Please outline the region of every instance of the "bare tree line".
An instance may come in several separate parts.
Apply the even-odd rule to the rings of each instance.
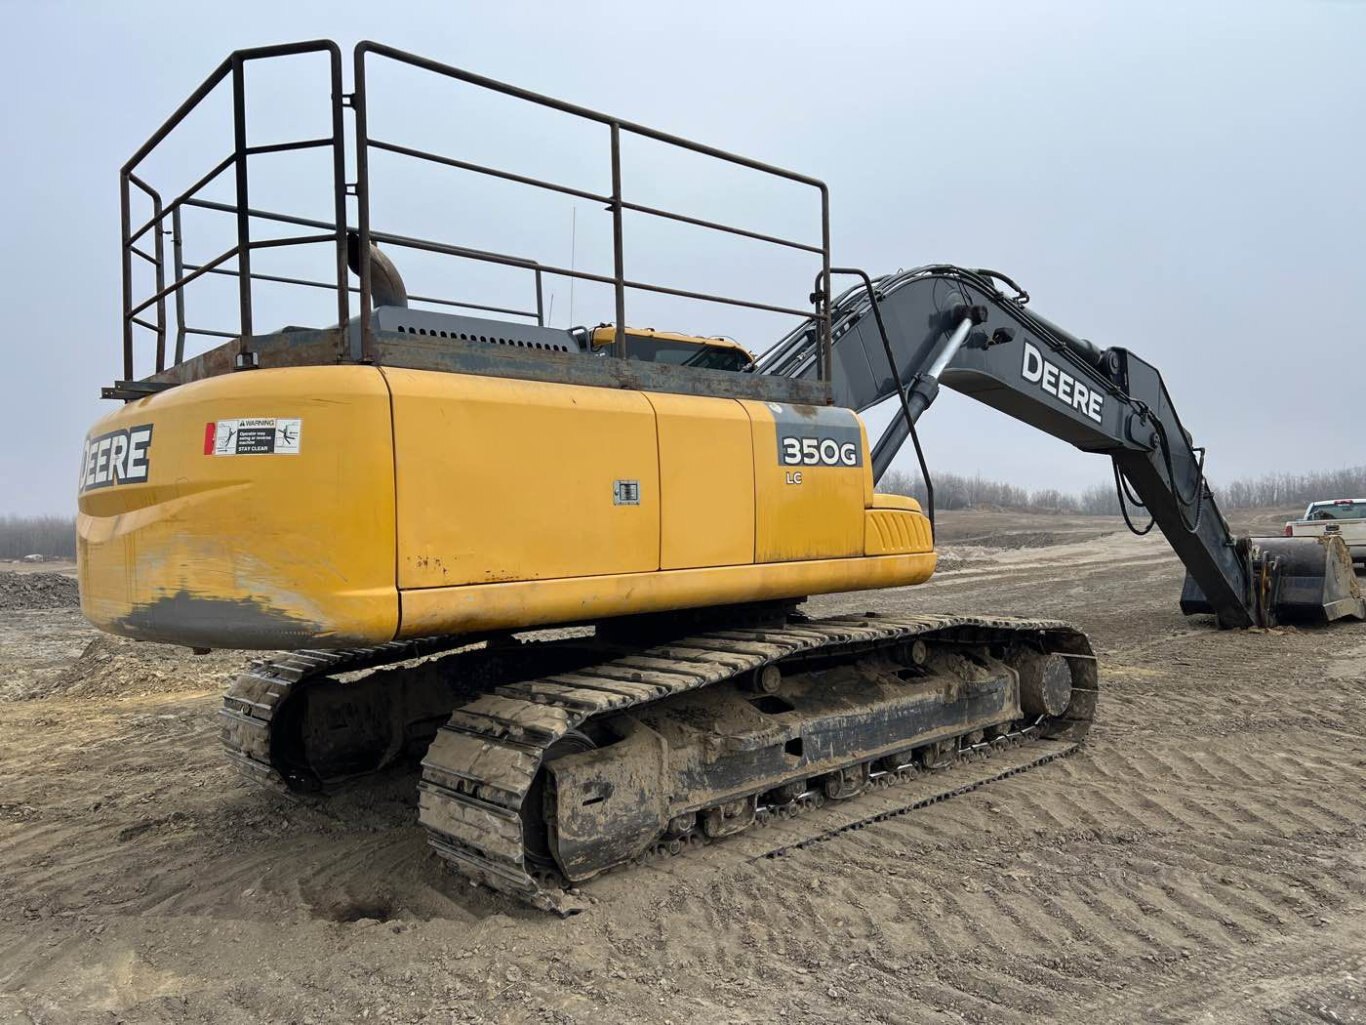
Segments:
[[[47,557],[74,558],[76,549],[75,519],[55,516],[24,517],[9,515],[0,517],[0,559],[19,559],[31,554],[38,554]]]
[[[956,510],[986,507],[1028,511],[1108,515],[1118,515],[1120,511],[1112,484],[1094,486],[1080,493],[1065,492],[1058,489],[1031,490],[1015,485],[981,477],[939,472],[933,475],[936,508],[940,510]],[[910,496],[925,504],[927,496],[923,481],[908,474],[892,471],[884,476],[878,486],[881,491]]]
[[[1366,465],[1335,470],[1300,474],[1285,473],[1271,474],[1256,478],[1235,480],[1217,494],[1220,502],[1232,508],[1241,508],[1286,505],[1306,505],[1315,500],[1366,497]]]
[[[1088,515],[1119,515],[1120,509],[1113,482],[1094,485],[1079,493],[1050,489],[1031,490],[1007,483],[948,473],[934,473],[936,508],[949,510],[986,507],[1043,512],[1061,512]],[[1223,486],[1211,481],[1211,487],[1222,509],[1238,509],[1303,505],[1319,499],[1366,497],[1366,465],[1327,471],[1267,474],[1259,477],[1236,479]],[[923,480],[892,470],[880,481],[879,490],[916,497],[922,504],[927,500]]]

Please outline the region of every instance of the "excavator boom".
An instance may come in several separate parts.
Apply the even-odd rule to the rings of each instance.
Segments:
[[[932,265],[871,280],[857,270],[864,283],[845,292],[830,303],[834,402],[860,411],[898,397],[899,411],[873,447],[873,475],[879,479],[943,384],[1079,448],[1111,456],[1120,503],[1144,507],[1153,523],[1161,530],[1188,571],[1180,603],[1185,614],[1213,613],[1223,627],[1238,628],[1295,619],[1366,618],[1366,609],[1345,547],[1318,539],[1236,538],[1218,507],[1204,474],[1204,455],[1182,423],[1159,370],[1126,348],[1099,348],[1028,309],[1029,296],[1001,274],[946,265]],[[815,320],[797,327],[759,360],[758,373],[807,379],[818,376]]]

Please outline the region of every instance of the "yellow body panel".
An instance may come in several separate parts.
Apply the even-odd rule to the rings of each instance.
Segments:
[[[401,589],[651,571],[659,568],[660,496],[654,410],[642,392],[387,368],[383,371],[392,391],[399,509],[398,580]],[[635,482],[639,504],[614,504],[614,486],[617,481]]]
[[[130,636],[212,647],[340,647],[429,635],[526,628],[624,615],[918,583],[930,577],[935,563],[928,523],[913,500],[874,495],[862,422],[849,410],[599,388],[392,368],[337,366],[252,371],[210,378],[130,403],[101,421],[88,439],[78,522],[82,604],[100,628]],[[226,437],[223,424],[235,425],[237,454],[213,454]]]
[[[657,419],[661,501],[660,567],[664,570],[752,563],[755,550],[755,498],[750,417],[736,400],[666,394],[649,394]]]
[[[931,541],[928,520],[923,516],[904,511],[875,509],[865,512],[865,529],[866,533],[864,551],[866,555],[874,556],[923,551],[931,547]]]
[[[922,511],[919,502],[913,497],[896,494],[873,493],[871,508],[883,510],[897,510],[918,513]]]
[[[898,495],[874,494],[871,507],[865,514],[866,533],[865,538],[865,554],[871,556],[930,550],[934,546],[929,520],[922,514],[920,505],[914,498]]]
[[[98,627],[131,636],[223,647],[230,634],[247,647],[341,646],[391,636],[397,627],[398,605],[394,582],[394,517],[392,448],[388,392],[378,370],[360,365],[252,371],[209,379],[126,404],[91,431],[93,439],[150,425],[146,483],[117,483],[96,464],[79,498],[78,559],[83,612]],[[205,455],[206,425],[243,418],[297,418],[302,421],[297,454]]]
[[[865,531],[862,512],[871,504],[873,488],[866,457],[867,444],[861,421],[850,410],[803,407],[752,401],[741,402],[752,419],[757,512],[755,561],[761,563],[860,556],[864,553]],[[860,464],[856,466],[779,462],[785,439],[801,440],[839,431],[847,444],[858,444]]]
[[[447,588],[403,592],[403,638],[414,638],[443,633],[453,621],[470,630],[500,629],[510,622],[528,626],[587,621],[621,615],[806,596],[811,594],[916,584],[929,579],[936,563],[933,551],[878,558],[837,559],[671,571],[648,574],[571,579],[537,583],[510,583],[468,588]]]

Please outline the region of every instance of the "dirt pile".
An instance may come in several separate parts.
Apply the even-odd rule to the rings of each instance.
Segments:
[[[1044,548],[1095,540],[1113,533],[1109,528],[1090,531],[1002,531],[976,537],[963,538],[960,543],[987,549],[1013,550],[1031,548]]]
[[[179,646],[141,642],[97,633],[80,613],[77,580],[66,573],[0,571],[0,703],[67,697],[119,698],[219,689],[248,661],[249,653],[219,650],[200,657]]]
[[[956,545],[951,548],[937,548],[936,574],[941,574],[955,572],[974,565],[982,564],[992,561],[988,550],[981,546],[970,546]]]
[[[35,692],[24,697],[121,697],[215,689],[226,685],[232,675],[247,662],[247,653],[218,650],[203,656],[196,656],[177,646],[140,642],[100,633],[88,642],[78,657],[60,670],[42,679]]]
[[[937,546],[937,573],[949,573],[968,568],[980,569],[1000,563],[1002,556],[1007,553],[1087,543],[1112,536],[1116,532],[1110,529],[1084,530],[1070,528],[1058,531],[1040,530],[998,530],[985,534],[956,537],[948,543]]]
[[[79,594],[77,582],[74,578],[58,573],[19,573],[11,571],[0,571],[0,611],[43,609],[74,608],[79,607]]]

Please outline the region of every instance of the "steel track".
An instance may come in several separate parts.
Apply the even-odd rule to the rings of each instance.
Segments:
[[[582,669],[498,685],[456,709],[426,752],[419,789],[420,819],[436,852],[467,878],[548,910],[569,914],[581,906],[560,877],[529,859],[523,845],[523,803],[552,743],[597,717],[621,714],[678,694],[747,679],[767,665],[791,663],[814,657],[856,659],[915,640],[989,644],[1026,641],[1077,659],[1082,668],[1071,706],[1062,718],[1027,725],[989,747],[960,741],[953,767],[933,772],[901,771],[882,775],[859,798],[828,802],[817,819],[830,824],[792,838],[786,821],[823,803],[809,795],[779,807],[760,803],[773,781],[757,779],[750,795],[759,805],[752,828],[729,837],[710,838],[698,832],[653,843],[628,862],[663,857],[726,840],[725,847],[748,860],[773,857],[972,790],[1072,753],[1084,737],[1094,714],[1097,689],[1094,657],[1084,636],[1062,622],[995,617],[933,616],[901,617],[847,616],[793,622],[777,627],[703,632],[605,659]],[[276,787],[300,788],[301,784],[272,752],[274,714],[295,689],[332,674],[375,668],[468,646],[471,638],[437,638],[346,652],[307,651],[253,664],[240,676],[225,699],[223,739],[238,766],[255,779]]]

